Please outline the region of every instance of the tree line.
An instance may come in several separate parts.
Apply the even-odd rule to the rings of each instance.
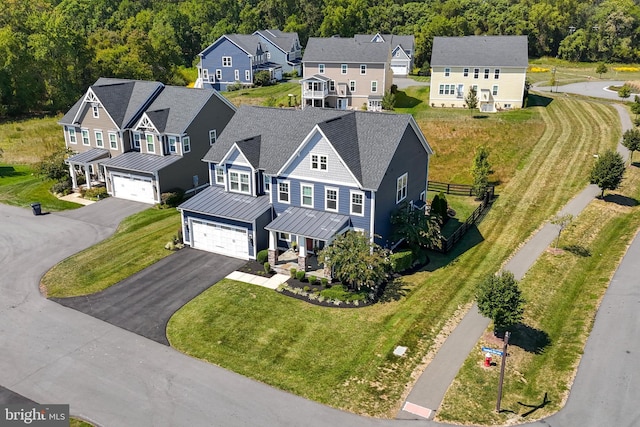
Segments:
[[[639,60],[640,8],[633,0],[448,0],[444,1],[368,0],[3,0],[0,4],[0,116],[21,114],[31,111],[65,111],[98,76],[157,80],[172,84],[184,84],[188,79],[183,71],[193,66],[200,51],[225,33],[250,33],[258,29],[275,28],[299,34],[303,47],[309,37],[338,35],[350,37],[358,33],[377,33],[413,34],[416,39],[416,66],[428,66],[434,36],[492,35],[529,35],[529,57],[556,56],[575,61],[632,62]]]

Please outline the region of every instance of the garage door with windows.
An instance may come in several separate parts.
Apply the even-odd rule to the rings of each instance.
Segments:
[[[124,175],[112,174],[112,178],[113,192],[115,197],[146,203],[156,203],[153,185],[151,178],[139,175]]]
[[[247,259],[249,258],[248,228],[235,227],[224,224],[212,222],[196,220],[190,220],[193,239],[193,247],[197,249],[218,253],[238,258]]]

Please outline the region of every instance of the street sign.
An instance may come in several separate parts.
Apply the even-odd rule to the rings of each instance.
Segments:
[[[489,353],[499,356],[503,356],[503,351],[486,347],[482,347],[482,352]]]

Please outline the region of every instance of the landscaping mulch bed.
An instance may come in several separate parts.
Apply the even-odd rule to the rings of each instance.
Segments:
[[[272,270],[268,273],[265,273],[264,266],[259,263],[255,260],[248,260],[244,265],[237,269],[237,271],[244,273],[252,274],[258,276],[269,278],[273,277],[276,273]]]

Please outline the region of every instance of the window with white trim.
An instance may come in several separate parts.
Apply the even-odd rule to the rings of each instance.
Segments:
[[[469,73],[469,68],[464,68],[463,71],[463,75],[464,77],[468,77]]]
[[[224,167],[219,165],[220,166],[215,166],[215,178],[216,184],[223,185],[224,185],[225,182]]]
[[[325,64],[318,64],[318,73],[320,74],[324,74],[325,72]]]
[[[351,214],[360,216],[364,216],[364,193],[357,191],[351,191],[350,215]]]
[[[346,64],[341,64],[341,74],[347,74],[348,70],[348,65]]]
[[[490,70],[491,69],[488,68],[484,69],[484,79],[489,79]]]
[[[312,170],[316,170],[327,171],[328,167],[328,156],[324,155],[311,154],[311,168]]]
[[[217,138],[217,130],[215,129],[213,129],[209,131],[209,139],[210,145],[212,145],[216,142]]]
[[[329,91],[331,92],[335,92],[335,80],[330,80],[329,83]]]
[[[278,182],[278,202],[290,204],[290,186],[288,181],[282,181]]]
[[[231,67],[232,65],[232,57],[228,56],[223,56],[222,59],[222,66],[225,67]]]
[[[222,80],[222,70],[220,69],[216,69],[215,72],[215,79],[218,81]]]
[[[476,79],[480,78],[479,77],[479,68],[474,68],[474,74],[473,78]]]
[[[188,153],[191,151],[190,142],[190,137],[186,136],[182,138],[183,152],[184,153]]]
[[[92,108],[92,112],[93,118],[99,118],[99,109],[97,105],[93,105]]]
[[[229,174],[229,190],[235,192],[243,193],[246,194],[250,194],[249,178],[249,174],[247,173],[231,171]]]
[[[444,75],[445,77],[449,77],[450,76],[450,72],[451,72],[450,68],[445,68],[444,71]]]
[[[135,132],[134,134],[133,132],[133,147],[139,149],[140,147],[140,143],[141,137],[140,133]]]
[[[235,81],[239,81],[240,79],[240,71],[236,69],[235,71],[234,69],[234,79]]]
[[[81,129],[82,143],[83,145],[88,146],[90,145],[89,133],[88,129]]]
[[[494,69],[494,79],[499,79],[500,73],[500,69]]]
[[[301,206],[314,208],[312,207],[314,206],[313,199],[313,185],[305,184],[301,184]]]
[[[367,65],[365,64],[361,64],[360,67],[360,74],[362,75],[366,75],[367,67]]]
[[[339,192],[338,188],[334,188],[326,187],[325,190],[325,210],[337,212],[338,210],[338,196]]]
[[[263,191],[266,193],[270,193],[271,185],[271,177],[267,175],[263,175]]]
[[[452,95],[455,93],[456,85],[454,84],[444,84],[439,85],[439,94],[442,95]]]
[[[492,88],[492,94],[493,96],[497,96],[498,94],[498,85],[493,85]]]
[[[279,232],[278,233],[278,239],[284,241],[290,242],[291,240],[291,236],[289,233]]]
[[[246,81],[250,81],[251,77],[250,76],[250,70],[245,70],[245,79]]]
[[[117,135],[114,133],[109,133],[109,137],[110,147],[112,149],[118,149],[117,140]]]
[[[396,203],[399,203],[407,198],[407,189],[408,175],[409,174],[405,173],[397,179],[397,190]]]
[[[95,132],[96,146],[102,148],[104,147],[104,144],[102,131],[98,131],[96,130]]]
[[[155,147],[154,138],[153,134],[145,134],[146,146],[146,151],[150,153],[155,153]]]
[[[76,133],[74,128],[68,128],[69,140],[70,143],[72,144],[76,144],[77,142],[76,137]]]
[[[378,82],[374,80],[375,81],[371,81],[371,91],[372,93],[376,93],[377,91],[377,84]]]
[[[349,83],[349,89],[352,93],[356,91],[356,82],[355,80],[351,80]]]
[[[177,148],[176,137],[174,136],[169,136],[168,139],[168,144],[169,152],[173,154],[176,154],[177,152]]]

